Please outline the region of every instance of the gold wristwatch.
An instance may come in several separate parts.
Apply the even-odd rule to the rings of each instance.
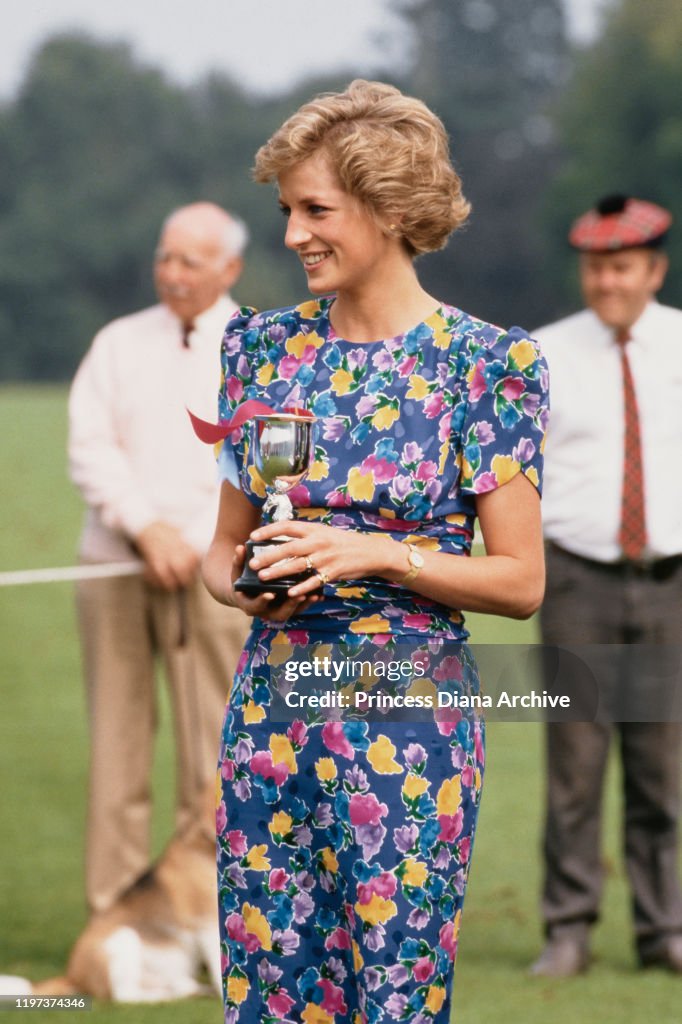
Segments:
[[[424,558],[415,545],[407,542],[406,546],[409,550],[408,559],[410,567],[406,575],[398,582],[401,587],[412,582],[416,577],[424,565]]]

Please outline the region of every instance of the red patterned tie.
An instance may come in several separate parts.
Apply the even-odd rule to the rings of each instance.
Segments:
[[[621,521],[618,539],[625,558],[632,561],[640,560],[646,544],[646,535],[643,474],[638,405],[626,346],[631,337],[628,331],[615,336],[620,349],[623,381],[625,431],[624,436],[624,465],[621,510]]]

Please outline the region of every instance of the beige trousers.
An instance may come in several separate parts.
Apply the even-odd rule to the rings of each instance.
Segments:
[[[151,774],[157,718],[155,675],[157,661],[161,661],[169,688],[176,745],[176,832],[182,832],[192,821],[206,817],[206,791],[215,778],[220,730],[227,692],[250,623],[244,614],[216,603],[199,580],[182,592],[170,593],[149,586],[139,576],[80,582],[77,588],[76,599],[84,662],[91,743],[85,867],[87,903],[92,911],[106,910],[150,866]]]

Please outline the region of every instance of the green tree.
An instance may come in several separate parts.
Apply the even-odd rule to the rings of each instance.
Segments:
[[[472,218],[464,233],[455,236],[444,254],[426,258],[422,277],[431,290],[481,316],[503,324],[518,323],[530,326],[543,320],[552,310],[551,299],[542,284],[545,256],[538,227],[539,201],[554,170],[553,134],[546,108],[567,75],[567,46],[561,0],[429,0],[402,0],[404,15],[414,34],[414,60],[404,85],[441,115],[450,136],[453,156],[463,178],[465,195],[473,202]]]
[[[551,286],[562,298],[562,312],[575,307],[579,299],[574,257],[564,242],[571,222],[604,194],[620,192],[656,201],[672,210],[675,220],[668,245],[672,266],[661,299],[682,305],[682,109],[679,102],[682,95],[682,7],[677,0],[622,0],[609,10],[600,39],[579,55],[570,85],[556,112],[563,158],[555,182],[547,197],[545,217],[546,233],[554,249],[549,265],[553,270]]]

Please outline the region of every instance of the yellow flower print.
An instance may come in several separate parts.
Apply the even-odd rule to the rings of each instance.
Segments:
[[[492,472],[494,473],[500,486],[505,484],[516,476],[520,470],[520,464],[509,455],[502,455],[498,454],[493,457],[491,465]]]
[[[441,477],[445,472],[447,462],[450,452],[450,443],[448,439],[441,445],[439,459],[438,473]]]
[[[301,319],[309,319],[314,318],[316,314],[318,314],[320,310],[320,305],[319,300],[314,299],[303,302],[296,307],[296,311]]]
[[[330,377],[331,390],[338,396],[342,396],[347,394],[353,382],[353,377],[351,373],[343,368],[338,368]]]
[[[537,355],[534,345],[529,340],[525,340],[514,343],[509,347],[508,354],[521,371],[536,361]]]
[[[272,756],[272,760],[274,765],[282,763],[286,764],[290,771],[294,774],[297,770],[297,765],[294,751],[290,741],[286,736],[279,734],[274,734],[270,737],[269,746]]]
[[[480,791],[482,783],[482,778],[481,774],[480,769],[476,768],[474,786],[476,792]]]
[[[334,1018],[327,1013],[319,1006],[313,1003],[308,1003],[303,1011],[301,1015],[301,1020],[306,1024],[334,1024]]]
[[[428,877],[428,871],[426,866],[423,862],[417,861],[409,857],[404,863],[404,870],[401,871],[403,884],[408,886],[419,887],[424,885]]]
[[[410,696],[424,696],[426,699],[424,703],[424,707],[437,707],[437,697],[438,691],[436,685],[429,679],[425,677],[420,679],[416,679],[410,687],[408,692]]]
[[[437,538],[433,537],[423,537],[419,535],[410,534],[402,540],[406,543],[412,543],[419,547],[422,550],[428,550],[435,551],[439,550],[439,542]]]
[[[230,1001],[237,1004],[242,1003],[246,998],[248,994],[250,986],[246,977],[240,973],[229,974],[227,981],[227,996]]]
[[[215,805],[216,809],[219,807],[222,801],[222,782],[220,772],[217,772],[215,778]]]
[[[429,786],[428,780],[410,773],[405,780],[402,791],[406,798],[410,800],[416,799],[428,790]]]
[[[400,413],[398,408],[387,405],[377,411],[371,419],[372,426],[379,430],[387,430],[399,419]]]
[[[360,587],[337,587],[335,589],[335,594],[342,598],[361,598],[365,596],[366,592],[366,588]]]
[[[539,477],[537,471],[535,467],[532,466],[525,470],[525,474],[531,483],[533,483],[536,487],[539,486]]]
[[[247,866],[253,870],[258,871],[265,871],[270,869],[271,863],[269,859],[265,855],[267,848],[267,844],[264,844],[251,847],[246,856]]]
[[[458,775],[450,779],[445,779],[439,790],[437,797],[437,816],[443,815],[454,816],[459,808],[461,803],[461,777]]]
[[[451,514],[446,516],[445,520],[448,524],[464,526],[466,522],[466,516],[461,513],[456,514]]]
[[[356,620],[350,624],[350,631],[359,634],[367,634],[388,633],[390,629],[390,624],[388,620],[375,613],[371,616]]]
[[[466,480],[470,480],[473,472],[472,467],[468,460],[461,454],[461,474],[462,478]]]
[[[276,667],[289,661],[293,652],[293,648],[286,634],[282,630],[276,634],[272,641],[271,648],[267,659],[270,666]]]
[[[268,385],[272,378],[274,370],[274,364],[268,363],[261,367],[258,371],[256,377],[257,383],[264,386]]]
[[[325,869],[331,873],[337,873],[339,867],[337,858],[334,852],[330,847],[326,847],[321,851],[322,855],[322,862]]]
[[[380,774],[399,774],[403,772],[403,768],[395,761],[396,748],[389,738],[384,735],[380,735],[377,740],[370,745],[367,752],[367,759],[375,771]]]
[[[352,951],[354,968],[356,973],[360,971],[364,965],[364,961],[357,941],[353,939],[352,942]]]
[[[286,812],[280,811],[274,815],[269,827],[270,832],[274,835],[278,834],[283,836],[288,834],[291,830],[292,826],[292,819]]]
[[[258,497],[265,498],[266,493],[265,484],[257,470],[254,466],[250,466],[248,469],[250,480],[250,485],[252,490]]]
[[[303,355],[306,348],[311,347],[316,349],[320,347],[324,344],[324,340],[315,331],[308,334],[301,333],[288,339],[285,345],[286,352],[299,360]]]
[[[319,481],[327,478],[329,471],[329,462],[323,459],[319,459],[312,463],[307,474],[307,479],[314,481]]]
[[[272,950],[272,935],[269,923],[260,910],[245,903],[242,915],[244,921],[246,932],[256,936],[259,940],[263,949],[268,950]]]
[[[383,898],[374,893],[369,902],[363,904],[358,901],[355,905],[355,910],[359,917],[371,926],[388,921],[397,914],[397,908],[395,902]]]
[[[244,703],[243,712],[244,721],[246,725],[255,724],[261,721],[266,717],[266,713],[265,708],[250,701]]]
[[[305,508],[301,507],[296,509],[296,518],[299,519],[322,520],[328,510],[318,507],[312,507]]]
[[[446,996],[445,988],[440,985],[431,985],[429,987],[424,1006],[430,1010],[433,1015],[437,1014],[442,1007]]]
[[[374,495],[375,485],[374,477],[372,472],[363,473],[359,467],[352,467],[348,475],[347,482],[347,488],[349,496],[353,499],[359,501],[371,501]]]
[[[394,510],[381,507],[380,506],[379,511],[380,516],[385,519],[396,519],[396,514]]]
[[[451,330],[443,320],[439,316],[439,326],[433,331],[434,339],[434,346],[441,349],[448,349],[452,342],[452,335]]]
[[[315,765],[317,776],[320,781],[329,781],[335,779],[337,776],[337,769],[334,760],[331,758],[327,757],[325,758],[320,758]]]
[[[410,387],[405,395],[406,399],[413,399],[421,402],[429,393],[429,388],[427,380],[420,375],[416,374],[412,374],[409,378]]]

